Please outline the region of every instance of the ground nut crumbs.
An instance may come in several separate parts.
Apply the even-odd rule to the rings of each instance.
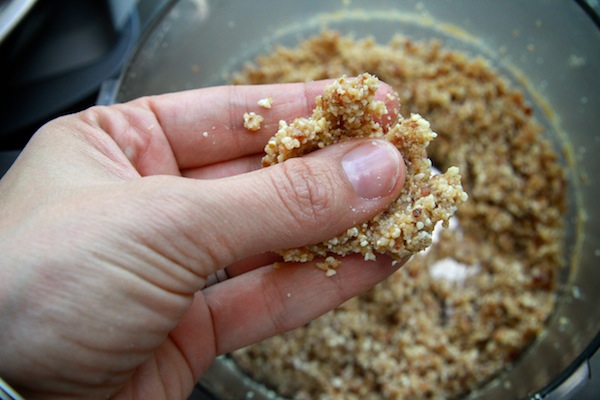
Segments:
[[[267,143],[262,164],[268,166],[296,157],[338,142],[354,138],[383,138],[394,144],[402,154],[407,169],[404,187],[398,199],[385,210],[369,221],[350,229],[338,236],[322,243],[281,251],[285,261],[310,261],[316,256],[360,254],[367,260],[375,259],[377,254],[385,254],[397,260],[425,249],[432,243],[432,232],[436,224],[441,221],[445,224],[458,208],[468,197],[462,188],[457,167],[449,167],[446,173],[432,176],[431,161],[427,157],[426,148],[436,135],[431,129],[429,123],[416,113],[405,119],[398,112],[398,120],[386,132],[376,120],[389,113],[383,102],[373,100],[380,83],[377,77],[364,73],[353,79],[340,78],[324,89],[324,94],[316,98],[316,106],[310,118],[297,118],[288,125],[284,120],[280,122],[278,131]]]
[[[339,260],[338,260],[331,256],[327,256],[324,261],[316,263],[317,268],[318,268],[324,271],[327,277],[330,277],[336,274],[336,268],[337,268],[343,263]]]
[[[273,103],[273,99],[271,98],[265,98],[261,99],[257,102],[258,106],[259,106],[266,109],[271,109]]]
[[[367,70],[395,88],[404,111],[425,115],[438,135],[427,151],[437,167],[459,166],[462,176],[462,184],[470,199],[457,210],[457,225],[441,231],[439,240],[378,286],[303,327],[233,353],[234,360],[248,375],[274,389],[280,395],[296,399],[374,399],[457,398],[482,385],[519,358],[526,347],[541,331],[554,305],[557,272],[562,263],[564,220],[567,187],[562,166],[521,92],[515,89],[483,60],[445,49],[436,41],[415,42],[398,36],[385,46],[372,39],[357,40],[326,31],[292,49],[283,47],[249,65],[233,82],[239,85],[302,81],[358,75]],[[448,268],[460,269],[460,279],[439,273],[441,267]],[[403,233],[392,229],[390,237],[395,240]],[[353,237],[359,237],[358,227],[347,231]]]
[[[244,128],[253,132],[258,131],[261,127],[262,122],[264,121],[264,117],[255,113],[255,112],[247,112],[243,114]]]

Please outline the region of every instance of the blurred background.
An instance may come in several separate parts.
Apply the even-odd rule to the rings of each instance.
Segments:
[[[0,74],[5,77],[0,82],[0,176],[7,169],[34,132],[43,124],[57,116],[77,111],[95,104],[102,84],[108,79],[117,77],[142,34],[170,1],[166,0],[38,0],[0,0]]]

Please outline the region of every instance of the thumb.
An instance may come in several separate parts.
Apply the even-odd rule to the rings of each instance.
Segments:
[[[190,208],[193,212],[186,215],[186,237],[197,238],[197,247],[203,251],[205,259],[200,264],[209,270],[198,271],[205,276],[237,260],[262,252],[296,247],[320,242],[340,234],[352,226],[365,222],[381,211],[398,196],[404,183],[405,167],[399,152],[393,145],[384,140],[362,139],[338,144],[319,150],[301,158],[294,158],[273,166],[245,174],[223,179],[208,181],[186,180],[185,198],[191,201]]]

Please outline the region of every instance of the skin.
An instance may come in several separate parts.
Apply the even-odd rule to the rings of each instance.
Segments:
[[[328,278],[311,263],[273,268],[272,263],[278,259],[270,251],[322,241],[372,217],[398,196],[404,181],[404,164],[400,161],[388,191],[371,199],[358,195],[342,168],[341,158],[368,141],[345,142],[266,169],[259,169],[263,146],[275,131],[279,120],[309,115],[326,82],[299,84],[210,88],[139,99],[129,103],[107,107],[97,107],[47,123],[34,136],[13,167],[0,183],[0,375],[27,398],[123,398],[184,399],[216,356],[300,326],[376,284],[400,267],[382,256],[375,262],[366,262],[360,257],[346,257],[336,276]],[[251,110],[266,117],[261,130],[253,134],[243,128],[242,114]],[[226,266],[230,279],[205,288],[207,276]],[[273,108],[267,111],[257,106],[258,99],[273,97]],[[389,103],[387,85],[382,85],[377,96]]]

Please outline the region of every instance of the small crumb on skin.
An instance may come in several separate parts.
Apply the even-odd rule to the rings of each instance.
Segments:
[[[254,132],[260,130],[262,122],[264,121],[264,117],[254,112],[247,112],[243,114],[244,127],[248,130]]]
[[[320,262],[316,263],[317,268],[321,269],[321,270],[325,271],[325,276],[327,277],[331,277],[335,275],[336,274],[336,270],[342,263],[341,261],[337,259],[332,256],[329,256],[325,258],[323,262]]]
[[[273,99],[269,97],[270,98],[265,98],[261,99],[257,102],[258,106],[259,106],[266,109],[271,109],[273,103]]]

